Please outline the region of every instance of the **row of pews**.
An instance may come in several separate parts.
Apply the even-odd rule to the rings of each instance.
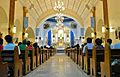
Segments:
[[[91,76],[89,77],[107,77],[105,70],[109,68],[109,67],[105,66],[107,65],[110,66],[110,73],[110,77],[120,77],[120,69],[119,71],[120,67],[120,63],[118,63],[113,65],[111,64],[115,61],[113,60],[119,60],[120,62],[120,49],[110,49],[108,45],[108,49],[110,50],[109,57],[107,61],[105,61],[105,53],[106,55],[105,49],[96,49],[95,45],[92,50],[89,50],[87,49],[85,54],[82,53],[82,49],[78,48],[80,49],[74,48],[66,48],[66,54],[76,63],[83,69],[83,71],[89,75]]]
[[[26,47],[26,50],[20,50],[21,53],[19,55],[18,47],[16,46],[14,50],[0,50],[1,61],[0,62],[0,77],[21,77],[27,74],[33,70],[46,61],[52,56],[56,53],[56,49],[54,48],[43,48],[45,49],[37,48],[33,48],[33,50],[31,51],[28,50],[28,47]],[[30,54],[27,53],[30,52]]]

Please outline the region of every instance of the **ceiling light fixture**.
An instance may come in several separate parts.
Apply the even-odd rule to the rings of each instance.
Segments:
[[[64,3],[60,0],[56,2],[55,3],[54,10],[59,13],[56,14],[55,21],[56,19],[57,23],[56,25],[59,26],[63,26],[64,16],[63,18],[63,13],[61,13],[65,10]]]

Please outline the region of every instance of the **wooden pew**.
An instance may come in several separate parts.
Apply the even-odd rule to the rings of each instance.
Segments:
[[[73,61],[76,63],[77,63],[77,48],[74,48],[73,54],[74,53]]]
[[[75,52],[76,50],[75,54],[75,58],[76,64],[79,64],[79,60],[80,48],[77,48],[76,46]]]
[[[54,48],[50,48],[50,56],[53,56],[55,52],[54,50],[56,50]]]
[[[12,77],[22,77],[22,61],[23,60],[19,59],[18,51],[18,47],[16,46],[14,50],[2,50],[1,55],[2,59],[2,63],[0,63],[0,65],[2,65],[1,71],[2,70],[4,70],[4,72],[1,72],[0,73],[2,73],[2,75],[6,76],[7,71],[8,72],[7,76],[10,75]],[[7,64],[2,64],[5,62],[6,63],[7,61]],[[6,67],[7,66],[9,67]],[[9,74],[9,72],[10,72],[10,73]],[[2,77],[2,76],[1,75],[1,77]]]
[[[48,58],[49,60],[52,50],[51,48],[48,48]]]
[[[31,70],[34,70],[36,67],[36,58],[35,53],[35,49],[33,47],[33,50],[29,50],[31,53],[30,57],[29,55],[31,62],[30,66],[31,64]]]
[[[8,63],[4,63],[0,62],[0,77],[8,77]]]
[[[44,49],[40,49],[41,51],[41,63],[44,63]]]
[[[70,50],[72,57],[71,57],[74,62],[75,62],[75,48],[71,48]]]
[[[29,73],[30,71],[30,57],[28,57],[28,48],[27,46],[25,50],[20,50],[21,54],[20,54],[19,58],[22,59],[23,65],[23,75],[25,75]]]
[[[56,53],[56,48],[52,48],[52,55],[53,57]]]
[[[44,63],[47,59],[47,51],[49,51],[45,48],[43,49],[41,49],[41,55],[42,63]]]
[[[111,77],[119,77],[120,75],[120,73],[119,68],[120,70],[120,65],[113,65],[109,64],[111,65]],[[111,60],[110,63],[112,63],[111,61],[115,60],[116,59],[120,59],[120,49],[111,49],[110,52],[111,52],[110,55]],[[102,71],[103,70],[108,69],[104,67],[107,67],[105,66],[105,62],[101,62],[101,77],[105,77],[106,75],[107,74]]]
[[[71,49],[69,48],[68,47],[66,52],[69,57],[70,55]]]
[[[36,66],[37,68],[40,64],[40,58],[41,60],[40,55],[40,51],[38,47],[33,49],[35,49],[36,62]]]
[[[41,48],[39,48],[39,60],[41,66],[42,60],[42,55]]]
[[[90,59],[90,76],[94,75],[94,77],[96,77],[100,76],[101,70],[100,62],[103,62],[104,60],[104,49],[96,49],[95,45],[93,48],[92,55],[92,57]]]
[[[84,71],[88,74],[90,74],[90,59],[92,56],[92,49],[86,49],[86,52],[83,56],[84,60],[83,58],[84,62]]]
[[[48,57],[48,49],[46,48],[44,48],[44,62],[47,61]]]
[[[83,69],[84,66],[83,55],[81,47],[79,50],[79,66]]]

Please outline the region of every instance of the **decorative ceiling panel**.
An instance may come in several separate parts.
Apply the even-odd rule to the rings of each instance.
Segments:
[[[45,0],[47,8],[48,9],[52,9],[53,7],[51,5],[51,0]]]
[[[55,5],[55,2],[59,1],[57,0],[19,0],[23,7],[24,5],[28,10],[29,15],[30,13],[31,18],[33,18],[33,20],[37,22],[37,21],[41,15],[48,11],[49,9],[53,9]],[[64,3],[64,7],[67,9],[71,9],[75,12],[73,13],[76,13],[84,19],[87,17],[90,12],[92,7],[96,5],[99,0],[59,0],[62,1]]]
[[[69,9],[73,9],[74,1],[75,0],[69,0],[68,7]]]
[[[56,0],[51,0],[52,7],[56,6],[55,5]]]
[[[40,5],[43,10],[43,12],[46,12],[48,10],[46,4],[45,0],[38,0]]]
[[[62,0],[64,4],[64,7],[67,8],[67,4],[68,0]]]
[[[73,11],[77,12],[77,10],[79,7],[80,1],[79,0],[75,0],[74,7],[73,6]]]

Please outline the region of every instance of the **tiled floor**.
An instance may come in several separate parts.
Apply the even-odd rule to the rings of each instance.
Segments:
[[[33,71],[24,77],[88,77],[74,62],[68,57],[64,54],[63,53],[59,53],[49,59],[48,61],[43,64]]]

